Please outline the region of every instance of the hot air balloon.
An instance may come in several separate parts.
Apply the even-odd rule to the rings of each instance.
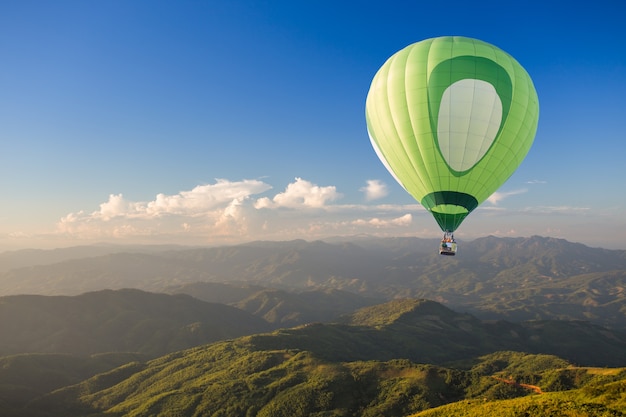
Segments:
[[[444,233],[439,253],[454,255],[457,249],[453,234],[467,216],[500,187],[515,171],[531,148],[537,128],[539,110],[537,93],[529,75],[515,59],[501,49],[480,40],[456,36],[432,38],[412,44],[392,55],[374,75],[366,100],[366,122],[370,140],[378,156],[387,169],[403,188],[431,213]]]

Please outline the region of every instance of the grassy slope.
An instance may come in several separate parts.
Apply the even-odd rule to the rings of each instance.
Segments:
[[[428,410],[414,414],[410,417],[481,417],[485,416],[496,417],[524,416],[543,417],[561,416],[582,417],[615,417],[626,416],[626,379],[621,381],[600,385],[593,388],[589,387],[563,392],[557,392],[499,401],[486,401],[482,399],[466,400]]]
[[[248,415],[280,417],[319,416],[407,416],[418,411],[430,410],[431,414],[417,415],[500,416],[522,415],[545,416],[620,416],[626,401],[626,370],[622,369],[560,368],[565,362],[555,357],[508,352],[481,357],[472,369],[464,370],[417,364],[406,360],[378,361],[335,362],[320,359],[310,353],[286,350],[255,351],[243,340],[219,343],[208,348],[200,348],[151,361],[145,368],[119,378],[127,369],[121,368],[108,377],[109,386],[101,375],[69,389],[59,391],[31,405],[28,410],[33,417],[51,416],[70,413],[75,416],[103,413],[138,416],[205,415],[236,416]],[[531,391],[500,382],[492,376],[520,379],[534,377],[537,384],[545,389],[554,386],[555,376],[576,370],[580,387],[572,390],[534,395]]]
[[[491,352],[531,343],[535,347],[560,348],[565,354],[575,341],[589,339],[597,354],[606,352],[623,357],[625,343],[605,330],[565,323],[560,327],[535,326],[528,328],[508,323],[485,324],[468,315],[456,313],[437,303],[425,300],[397,300],[386,304],[359,310],[338,324],[317,324],[238,338],[167,355],[144,364],[135,362],[41,397],[10,416],[44,417],[61,415],[86,416],[108,412],[114,415],[157,416],[181,415],[264,416],[403,416],[452,403],[474,405],[473,399],[496,401],[529,395],[530,390],[502,380],[538,386],[545,392],[594,388],[588,395],[608,407],[607,412],[619,411],[626,371],[600,372],[586,368],[572,368],[568,362],[553,356],[510,352]],[[587,407],[584,398],[574,406]]]

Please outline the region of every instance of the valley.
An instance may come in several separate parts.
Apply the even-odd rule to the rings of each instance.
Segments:
[[[70,248],[53,252],[2,253],[0,262],[0,405],[8,416],[98,415],[357,416],[511,415],[513,409],[542,417],[566,406],[582,416],[626,415],[626,294],[626,254],[538,236],[527,238],[505,239],[489,237],[466,243],[462,255],[441,260],[428,240],[359,238],[353,241],[254,242],[233,247],[183,248]]]

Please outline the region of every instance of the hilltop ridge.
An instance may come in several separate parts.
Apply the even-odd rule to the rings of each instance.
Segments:
[[[217,303],[204,302],[187,295],[173,295],[149,293],[132,289],[116,290],[105,290],[74,296],[45,296],[29,295],[0,297],[0,356],[27,353],[56,353],[86,355],[111,352],[137,352],[153,357],[195,346],[248,334],[266,331],[271,328],[267,322],[237,308]]]

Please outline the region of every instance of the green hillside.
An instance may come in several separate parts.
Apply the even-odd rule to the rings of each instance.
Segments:
[[[526,397],[493,401],[487,401],[483,399],[470,399],[412,414],[411,417],[482,417],[486,416],[495,417],[525,416],[542,417],[566,416],[577,417],[617,417],[626,416],[626,379],[623,377],[615,382],[596,382],[583,388],[562,392],[548,393]]]
[[[413,364],[407,361],[341,363],[322,360],[309,353],[288,350],[268,351],[253,351],[241,340],[237,343],[219,343],[210,347],[189,351],[178,357],[173,356],[150,362],[146,369],[107,389],[90,390],[91,381],[57,392],[29,405],[26,410],[33,416],[59,415],[66,412],[76,416],[104,412],[116,415],[156,416],[176,415],[269,416],[301,416],[324,415],[348,416],[405,415],[414,410],[424,409],[446,403],[439,397],[447,395],[448,401],[460,399],[470,380],[465,373],[433,366]],[[408,399],[414,393],[420,397]]]
[[[397,300],[384,304],[362,309],[333,324],[313,324],[261,334],[251,335],[177,352],[146,362],[133,361],[117,368],[94,374],[81,382],[68,378],[65,386],[34,397],[32,392],[27,402],[5,402],[8,417],[18,416],[43,417],[64,415],[81,416],[194,416],[205,415],[228,416],[407,416],[451,404],[463,413],[476,407],[477,413],[485,413],[493,404],[514,399],[511,410],[524,409],[531,414],[538,403],[547,416],[554,407],[570,407],[573,413],[562,415],[618,416],[625,412],[626,367],[596,367],[600,365],[626,363],[626,338],[621,334],[587,324],[560,322],[527,323],[483,322],[467,314],[457,313],[436,302],[424,300]],[[25,383],[14,380],[0,387],[0,398],[9,398],[19,384],[24,389]],[[573,346],[581,346],[588,355],[583,358]]]
[[[534,321],[519,323],[512,323],[504,321],[489,322],[481,321],[471,315],[458,313],[438,303],[427,300],[403,299],[361,309],[334,324],[313,324],[290,329],[283,329],[273,333],[249,336],[250,342],[259,349],[272,350],[285,348],[311,351],[323,358],[343,361],[358,360],[389,360],[403,357],[415,362],[443,365],[455,360],[478,356],[501,350],[513,350],[534,353],[545,353],[560,356],[576,364],[590,366],[621,366],[626,363],[626,334],[612,331],[586,322],[570,321]]]
[[[279,350],[256,350],[245,338],[232,342],[222,342],[154,360],[128,376],[128,366],[90,379],[78,385],[57,391],[32,402],[22,411],[33,417],[60,415],[86,416],[90,415],[185,416],[199,415],[296,417],[303,416],[406,416],[419,411],[432,410],[440,415],[459,415],[476,410],[477,415],[521,415],[517,414],[488,414],[492,410],[520,410],[537,411],[545,407],[545,415],[620,416],[625,409],[626,369],[573,368],[567,362],[551,356],[504,352],[476,359],[476,365],[468,370],[415,363],[407,360],[339,362],[321,359],[311,352],[285,349]],[[522,386],[531,382],[541,390],[541,394]],[[572,414],[548,414],[556,409],[571,410]],[[449,408],[437,408],[448,404],[457,414],[446,414]],[[554,381],[568,382],[560,385]]]

